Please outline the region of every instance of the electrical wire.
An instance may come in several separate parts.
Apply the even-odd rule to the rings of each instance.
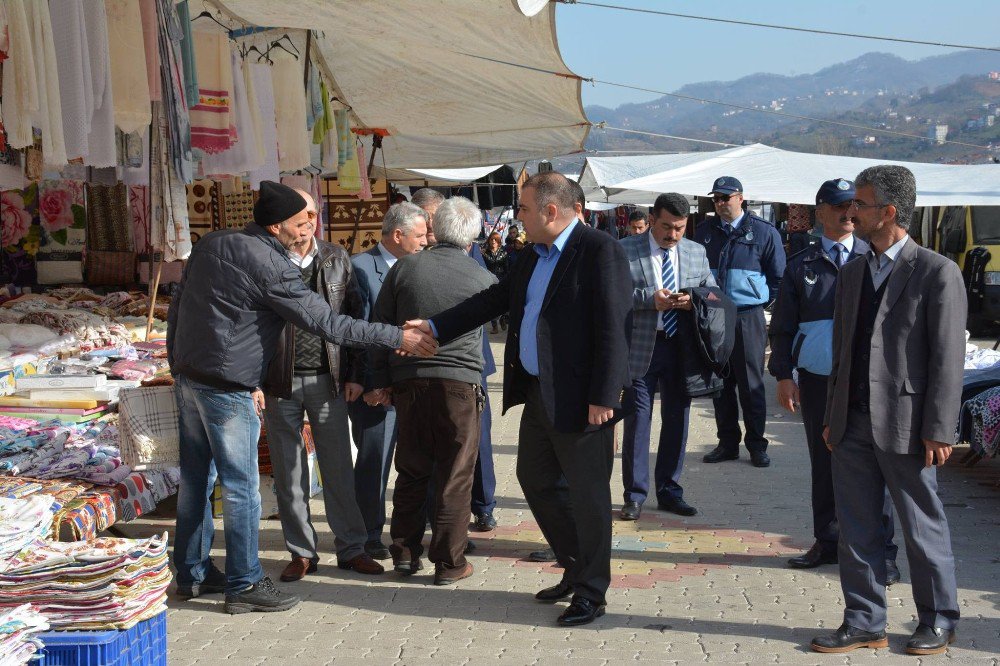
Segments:
[[[996,52],[1000,52],[1000,47],[992,47],[946,43],[921,40],[825,30],[773,24],[741,20],[693,15],[592,2],[584,0],[553,0],[562,4],[570,4],[590,6],[601,8],[687,19],[754,27],[759,27],[780,30],[881,41],[930,46]]]
[[[616,131],[626,133],[637,134],[660,138],[665,138],[728,147],[738,147],[738,144],[729,143],[691,138],[659,133],[637,130],[633,130],[608,126],[605,121],[594,124],[594,128]]]

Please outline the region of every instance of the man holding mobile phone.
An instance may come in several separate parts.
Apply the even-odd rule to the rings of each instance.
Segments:
[[[633,290],[633,314],[629,367],[632,384],[627,396],[622,455],[624,505],[620,513],[621,520],[637,520],[649,491],[649,459],[653,398],[660,391],[661,428],[653,477],[658,509],[684,516],[696,515],[697,511],[684,500],[680,479],[686,447],[691,398],[687,393],[682,356],[684,347],[681,340],[687,329],[681,329],[682,317],[688,317],[692,306],[690,295],[681,292],[685,287],[716,286],[705,251],[699,244],[684,238],[687,229],[690,204],[685,196],[673,192],[658,195],[653,207],[652,220],[647,231],[623,239],[621,243],[628,257]]]

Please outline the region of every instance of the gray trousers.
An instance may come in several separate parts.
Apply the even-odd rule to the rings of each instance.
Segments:
[[[848,414],[845,435],[832,452],[833,482],[840,535],[838,552],[841,582],[846,605],[844,619],[848,625],[866,631],[882,631],[886,625],[885,577],[885,540],[882,521],[884,487],[888,488],[904,538],[914,599],[920,624],[953,629],[959,618],[954,561],[948,525],[943,506],[937,494],[936,467],[924,467],[924,455],[890,453],[879,448],[873,438],[870,415],[851,409]]]
[[[267,396],[265,418],[281,523],[287,549],[292,555],[318,561],[317,535],[310,521],[308,456],[301,436],[305,414],[309,416],[323,487],[323,496],[327,521],[334,535],[338,561],[345,562],[363,553],[366,539],[366,529],[356,498],[346,402],[343,397],[333,398],[330,374],[313,376],[293,376],[291,400]]]

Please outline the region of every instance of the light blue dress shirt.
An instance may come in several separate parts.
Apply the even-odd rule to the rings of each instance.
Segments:
[[[846,254],[844,261],[850,255],[853,249],[854,241],[854,236],[852,235],[842,241],[834,241],[824,236],[821,236],[820,240],[822,247],[828,256],[839,266],[841,262],[834,255],[833,248],[834,244],[839,243],[842,245]]]
[[[739,228],[747,213],[743,212],[740,216],[735,219],[727,225],[731,227],[731,233],[737,231]]]
[[[533,248],[539,258],[535,266],[528,284],[524,312],[519,334],[520,346],[519,350],[521,363],[526,371],[533,376],[539,376],[537,333],[538,320],[548,286],[565,244],[578,223],[574,221],[556,238],[551,247],[536,243]]]

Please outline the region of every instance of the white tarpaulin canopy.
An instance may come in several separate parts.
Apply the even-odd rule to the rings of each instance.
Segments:
[[[392,182],[403,185],[450,186],[456,186],[470,183],[497,170],[501,165],[452,169],[383,169],[379,166],[375,165],[372,172],[373,177],[380,178],[386,178]]]
[[[362,125],[391,132],[383,143],[387,168],[427,169],[490,165],[581,152],[590,127],[580,100],[580,80],[563,63],[556,40],[554,3],[529,18],[513,0],[407,0],[399,3],[380,0],[298,0],[289,3],[272,0],[213,0],[232,15],[252,25],[313,30],[325,72]],[[514,62],[525,67],[513,67],[497,61]]]
[[[597,182],[609,192],[608,201],[623,203],[641,203],[633,200],[640,193],[678,192],[690,196],[706,196],[712,188],[714,180],[723,175],[736,177],[743,183],[746,199],[814,205],[816,192],[823,181],[838,177],[852,179],[865,168],[878,164],[897,164],[907,167],[915,174],[917,186],[917,206],[974,205],[1000,205],[1000,165],[944,165],[810,154],[787,151],[759,144],[717,151],[685,154],[688,160],[650,173],[651,157],[661,157],[666,165],[681,155],[648,156],[631,158],[588,158],[588,163],[613,159],[637,161],[632,170],[648,169],[646,173],[619,180]],[[593,174],[599,174],[604,167],[589,165]],[[625,166],[617,165],[616,169],[625,170]]]

